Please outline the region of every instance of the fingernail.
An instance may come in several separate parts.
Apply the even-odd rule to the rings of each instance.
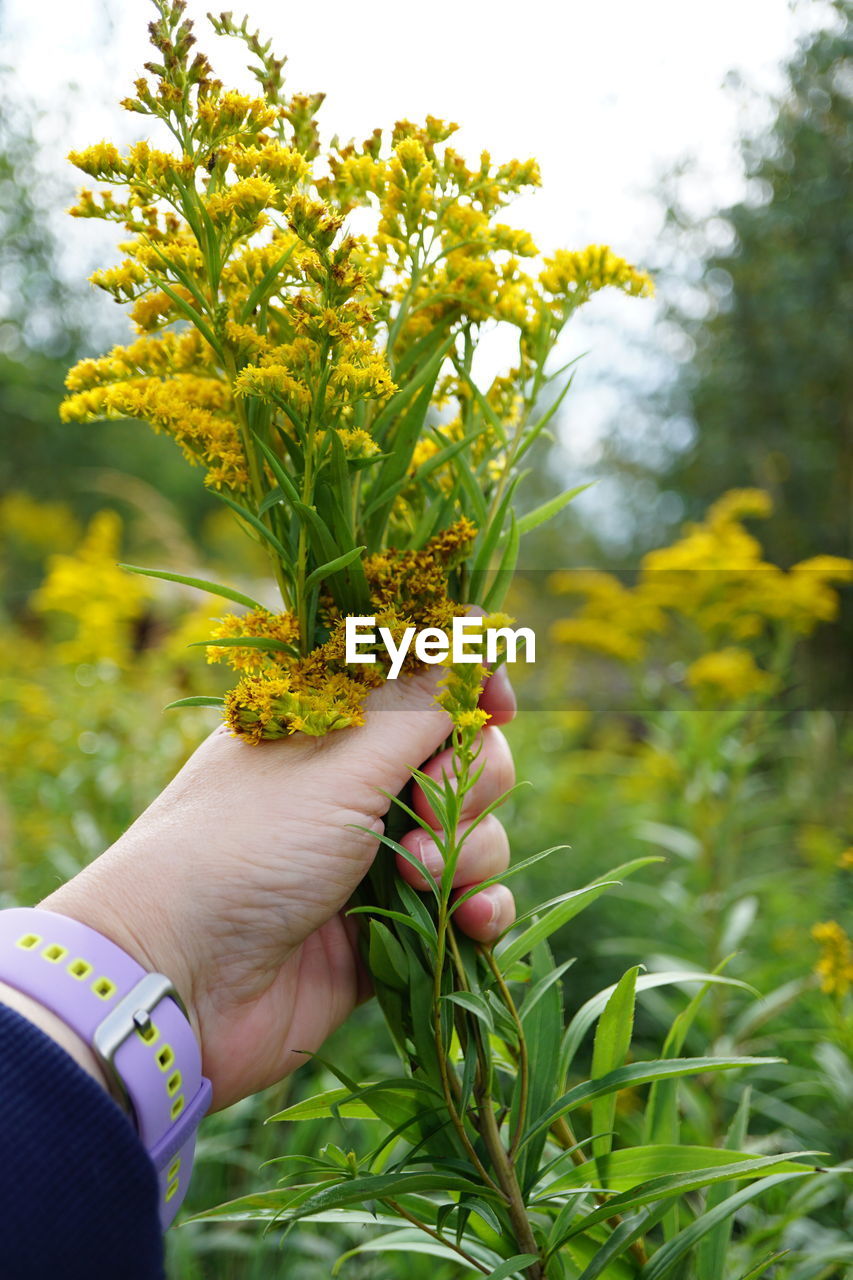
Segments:
[[[430,873],[436,878],[440,876],[444,868],[444,860],[436,844],[428,837],[424,835],[418,841],[418,854],[419,858]]]
[[[497,885],[484,891],[488,896],[491,910],[485,927],[495,935],[499,934],[508,923],[502,904],[509,892],[503,885]],[[514,917],[514,910],[510,918]]]

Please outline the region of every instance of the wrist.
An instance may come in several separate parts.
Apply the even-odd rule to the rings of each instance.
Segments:
[[[35,999],[0,981],[0,1002],[26,1018],[46,1034],[71,1056],[74,1060],[108,1092],[110,1092],[106,1078],[95,1055],[88,1044],[79,1036],[59,1017]]]
[[[201,1043],[200,1027],[194,999],[194,983],[186,956],[168,940],[168,903],[161,902],[159,911],[154,904],[146,910],[146,897],[141,888],[132,895],[116,893],[99,864],[93,864],[39,903],[40,909],[56,912],[94,929],[119,947],[147,971],[166,974],[180,997],[197,1042]]]
[[[8,1001],[49,1034],[94,1076],[99,1068],[110,1092],[121,1098],[158,1175],[161,1223],[169,1225],[184,1196],[194,1154],[197,1126],[211,1103],[211,1085],[203,1076],[198,1042],[181,1006],[181,998],[168,976],[147,970],[145,963],[88,922],[54,908],[67,905],[56,895],[52,909],[18,907],[0,911],[0,976],[6,987],[15,988]]]

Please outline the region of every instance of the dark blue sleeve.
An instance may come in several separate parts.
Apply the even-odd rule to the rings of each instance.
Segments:
[[[26,1019],[0,1003],[0,1275],[6,1280],[163,1280],[163,1241],[159,1226],[155,1170],[125,1113],[63,1049]]]

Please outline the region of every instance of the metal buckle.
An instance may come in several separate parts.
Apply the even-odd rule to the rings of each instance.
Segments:
[[[150,1015],[163,998],[171,998],[186,1016],[186,1009],[169,978],[162,974],[150,973],[144,976],[118,1003],[97,1027],[92,1040],[92,1047],[111,1087],[127,1110],[136,1118],[136,1110],[122,1078],[115,1066],[114,1057],[121,1045],[137,1030],[143,1031],[150,1025],[151,1019]]]

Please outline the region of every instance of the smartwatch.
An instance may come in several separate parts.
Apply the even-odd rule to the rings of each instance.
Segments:
[[[167,976],[148,972],[112,941],[77,920],[39,908],[13,908],[0,911],[0,980],[49,1009],[91,1047],[114,1094],[128,1112],[158,1174],[160,1222],[164,1229],[171,1224],[186,1194],[194,1156],[197,1127],[211,1104],[212,1087],[201,1071],[201,1052],[180,998]]]

